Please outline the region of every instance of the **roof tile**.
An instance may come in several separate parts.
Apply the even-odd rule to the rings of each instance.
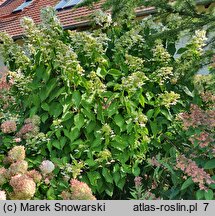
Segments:
[[[23,0],[0,0],[0,31],[6,32],[10,34],[11,36],[15,37],[19,37],[23,34],[23,30],[20,24],[20,19],[25,16],[31,17],[36,23],[40,23],[40,10],[45,7],[48,6],[53,6],[53,7],[60,1],[58,0],[33,0],[32,4],[31,4],[22,11],[17,13],[12,13],[14,9],[15,9],[25,1]],[[90,9],[86,7],[81,7],[83,8],[78,8],[74,10],[73,8],[67,9],[57,12],[57,16],[58,16],[61,22],[64,27],[73,26],[75,26],[79,24],[86,23],[86,20],[93,10]],[[101,4],[100,3],[95,5],[94,10],[95,10],[99,9]]]

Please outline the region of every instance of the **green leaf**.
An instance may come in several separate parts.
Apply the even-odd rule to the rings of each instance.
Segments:
[[[212,190],[210,188],[208,191],[204,191],[204,195],[206,200],[213,200],[214,196],[214,194]]]
[[[113,103],[108,107],[106,111],[107,111],[108,115],[108,117],[110,117],[114,114],[117,114],[118,110],[118,104],[119,103],[115,102]]]
[[[74,118],[74,123],[76,127],[80,130],[80,129],[84,124],[84,116],[80,113],[78,113]]]
[[[65,93],[65,87],[63,87],[59,89],[57,87],[55,90],[54,89],[52,93],[51,91],[48,101],[49,104],[53,99],[60,97],[58,96],[63,93],[64,91]]]
[[[135,176],[139,176],[140,174],[140,167],[139,169],[137,162],[132,168],[132,172],[134,175]]]
[[[65,145],[67,140],[66,137],[61,137],[60,140],[60,146],[62,150]]]
[[[30,116],[32,116],[36,114],[38,110],[38,107],[35,106],[31,108],[30,111]]]
[[[37,67],[35,73],[36,77],[40,80],[44,77],[43,76],[45,70],[44,65],[40,65],[38,66]]]
[[[33,103],[36,107],[39,107],[40,105],[40,99],[38,95],[36,94],[35,94],[31,96],[31,99]]]
[[[121,178],[118,182],[116,186],[122,190],[123,190],[126,180],[126,178]]]
[[[52,186],[50,187],[49,188],[46,194],[48,199],[48,200],[52,200],[56,199],[54,192],[55,191],[53,187]]]
[[[89,119],[93,121],[95,121],[96,118],[95,117],[94,113],[90,110],[85,109],[81,109],[81,112]]]
[[[94,121],[90,121],[86,126],[86,130],[89,135],[92,131],[93,131],[96,126],[96,122]]]
[[[102,174],[107,182],[109,183],[113,183],[113,178],[111,174],[109,169],[105,168],[102,169]]]
[[[48,111],[49,111],[49,105],[46,103],[42,103],[41,107],[42,107],[43,110]]]
[[[194,97],[194,91],[192,92],[189,90],[187,86],[183,86],[182,88],[183,90],[188,96],[193,97]]]
[[[93,166],[97,165],[96,161],[92,159],[87,159],[86,161],[85,159],[85,163],[90,167],[94,167]]]
[[[183,190],[187,188],[188,187],[193,184],[193,181],[191,177],[189,177],[183,184],[181,188],[181,190]]]
[[[50,109],[49,113],[55,117],[56,118],[60,116],[62,114],[63,108],[61,104],[57,102],[53,102],[52,104],[51,102]]]
[[[103,79],[104,79],[107,73],[108,72],[104,69],[106,68],[102,68],[98,67],[97,71],[96,69],[96,74]]]
[[[49,117],[48,113],[43,113],[41,116],[41,120],[44,124],[45,122],[48,118]]]
[[[139,101],[139,102],[144,109],[145,106],[145,99],[142,94],[141,96],[140,94]]]
[[[44,88],[42,88],[40,92],[39,93],[39,94],[41,101],[44,101],[49,95],[56,86],[58,82],[57,78],[54,78],[52,79],[48,82]]]
[[[149,119],[153,116],[154,112],[154,109],[149,109],[151,110],[147,111],[146,115],[148,118]]]
[[[199,200],[203,199],[204,195],[204,191],[202,190],[198,190],[196,193],[196,199]]]
[[[169,110],[161,109],[161,112],[166,118],[167,119],[170,121],[172,121],[173,118]]]
[[[49,142],[48,140],[47,147],[49,151],[50,153],[52,149],[52,144],[50,140]]]
[[[62,121],[66,121],[72,118],[73,114],[71,111],[67,111],[67,112],[63,114],[61,119]]]
[[[77,107],[79,107],[81,100],[81,95],[79,91],[74,91],[72,95],[72,103]]]
[[[113,186],[111,185],[107,185],[106,183],[105,191],[111,198],[113,195]]]
[[[215,159],[213,159],[209,161],[204,165],[204,169],[214,169],[215,167]]]
[[[100,176],[99,172],[95,171],[90,171],[92,172],[87,172],[87,175],[91,184],[94,186],[98,185],[97,184],[97,180],[101,178],[101,174]]]
[[[116,69],[110,69],[108,72],[108,74],[112,75],[112,76],[117,78],[121,76],[122,74],[122,72]]]
[[[117,126],[120,126],[118,127],[122,128],[125,122],[124,119],[121,114],[118,114],[114,116],[114,120]]]
[[[77,139],[78,138],[80,133],[79,134],[79,129],[77,128],[73,128],[70,133],[68,130],[64,129],[63,128],[64,134],[65,136],[69,138],[72,143],[75,139]]]
[[[184,48],[180,48],[177,52],[177,54],[181,54],[185,52],[186,50],[187,52],[187,48],[183,47]]]
[[[167,49],[170,54],[173,55],[175,54],[176,50],[175,43],[171,42],[172,43],[168,43]]]
[[[153,121],[153,123],[151,120],[150,125],[151,129],[154,136],[156,136],[158,133],[159,132],[158,129],[157,121]]]
[[[60,150],[61,149],[61,145],[59,141],[58,140],[54,140],[53,142],[52,140],[52,145],[56,148]]]
[[[120,174],[120,172],[114,172],[113,175],[113,179],[116,185],[117,185],[121,177]]]

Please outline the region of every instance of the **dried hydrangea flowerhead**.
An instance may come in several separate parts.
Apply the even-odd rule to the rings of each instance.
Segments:
[[[2,132],[6,134],[15,132],[17,129],[16,122],[12,120],[8,120],[6,121],[1,124],[1,128]]]
[[[17,146],[13,147],[8,153],[8,157],[10,161],[11,159],[11,162],[21,161],[25,159],[25,150],[24,146]]]
[[[46,160],[42,162],[40,166],[40,169],[43,175],[49,174],[50,173],[55,169],[55,165],[50,161],[48,160]]]
[[[9,175],[12,176],[19,174],[25,174],[27,171],[28,167],[28,163],[26,161],[22,160],[23,161],[18,161],[12,164],[11,165],[8,170]]]
[[[10,181],[10,184],[13,188],[13,192],[14,193],[10,194],[10,199],[15,200],[28,200],[32,198],[33,198],[34,195],[36,190],[36,185],[32,178],[27,177],[29,176],[23,175],[17,175],[13,177],[12,177]]]
[[[31,170],[32,171],[28,171],[26,174],[28,177],[33,179],[35,183],[39,183],[42,179],[42,175],[37,171],[35,170]]]
[[[32,116],[31,118],[27,118],[24,122],[26,124],[32,123],[34,125],[39,126],[40,124],[40,117],[37,115]]]
[[[6,200],[6,195],[5,191],[0,191],[0,200]]]
[[[70,183],[71,185],[71,189],[70,187],[71,192],[65,191],[63,191],[61,195],[63,199],[68,200],[96,200],[95,196],[93,196],[91,189],[89,187],[86,183],[82,182],[79,181],[75,179],[71,179]]]
[[[8,181],[8,175],[7,170],[3,167],[1,168],[0,169],[0,186],[4,184]]]

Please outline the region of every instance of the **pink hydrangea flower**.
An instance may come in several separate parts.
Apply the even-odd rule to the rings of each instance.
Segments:
[[[16,122],[11,120],[7,120],[9,121],[6,121],[1,124],[1,128],[2,132],[6,134],[9,133],[15,132],[17,129]]]
[[[32,178],[27,177],[29,176],[23,175],[17,175],[13,177],[12,177],[10,181],[10,184],[13,188],[13,192],[14,193],[10,194],[10,199],[14,200],[27,200],[31,199],[34,195],[36,191],[36,185]]]
[[[44,174],[45,175],[50,173],[55,169],[55,165],[50,161],[48,160],[46,160],[42,162],[40,166],[40,169],[43,175]]]
[[[34,170],[30,170],[32,171],[28,171],[26,174],[27,176],[33,179],[35,183],[39,183],[42,179],[42,176],[41,175],[38,171]]]
[[[18,138],[14,138],[14,141],[17,143],[21,142],[21,138],[17,137]]]
[[[63,199],[68,200],[96,200],[95,196],[93,196],[91,189],[89,187],[86,183],[78,181],[79,180],[73,179],[70,181],[71,187],[70,192],[68,191],[63,191],[61,195]]]

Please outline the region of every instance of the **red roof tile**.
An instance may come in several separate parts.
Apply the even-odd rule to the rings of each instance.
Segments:
[[[19,37],[23,34],[23,30],[21,26],[20,25],[20,19],[25,16],[31,17],[36,23],[40,23],[40,10],[45,7],[48,6],[54,6],[61,0],[33,0],[33,2],[27,7],[22,11],[17,13],[12,13],[14,9],[15,9],[25,1],[23,0],[0,0],[0,31],[6,32],[10,34],[11,36],[15,37]],[[92,12],[92,11],[96,10],[100,8],[100,4],[97,4],[92,10],[86,7],[79,8],[74,10],[73,8],[68,9],[60,11],[57,14],[62,24],[65,28],[71,28],[81,24],[83,24],[87,22],[87,18]]]

